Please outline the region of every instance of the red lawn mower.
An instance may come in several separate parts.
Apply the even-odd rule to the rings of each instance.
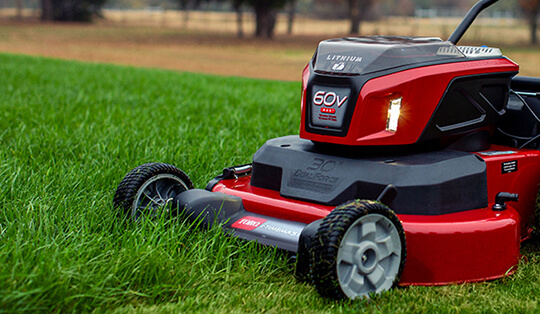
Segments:
[[[233,236],[280,248],[296,254],[296,276],[312,282],[323,296],[335,298],[354,298],[384,291],[395,285],[439,285],[495,279],[512,273],[520,259],[520,243],[532,235],[535,217],[535,207],[540,179],[540,78],[517,77],[518,65],[502,55],[498,48],[456,46],[458,41],[479,13],[498,0],[481,0],[469,12],[449,39],[383,36],[345,38],[322,41],[303,73],[300,135],[270,139],[254,154],[252,163],[227,168],[203,189],[195,189],[185,173],[173,166],[159,163],[145,164],[134,169],[120,182],[113,203],[134,219],[146,214],[155,214],[164,208],[178,208],[187,218],[210,226],[217,222]]]

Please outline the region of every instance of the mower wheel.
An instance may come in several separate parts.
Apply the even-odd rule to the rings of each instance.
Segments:
[[[135,221],[142,215],[156,216],[165,210],[167,203],[173,199],[182,192],[193,188],[192,182],[184,172],[171,165],[163,163],[148,163],[137,167],[130,171],[119,184],[113,200],[113,206],[121,210]]]
[[[406,244],[404,231],[400,221],[391,209],[379,202],[362,200],[355,200],[343,204],[337,207],[327,216],[323,220],[319,228],[312,248],[314,259],[312,273],[314,284],[321,295],[336,299],[368,297],[370,293],[380,293],[389,289],[398,282],[405,262],[406,252]]]

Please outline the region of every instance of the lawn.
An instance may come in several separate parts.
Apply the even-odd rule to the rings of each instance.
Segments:
[[[197,187],[202,187],[224,167],[249,162],[253,153],[269,138],[298,133],[300,101],[300,83],[282,82],[206,75],[0,54],[0,312],[26,311],[207,312],[406,312],[410,311],[429,312],[474,311],[485,312],[537,312],[540,292],[540,245],[536,240],[526,244],[523,250],[524,257],[515,275],[496,281],[440,287],[412,287],[398,288],[369,300],[338,302],[322,299],[310,285],[297,282],[293,276],[294,266],[287,255],[271,248],[224,237],[218,227],[205,233],[194,231],[180,219],[161,219],[132,224],[112,208],[111,201],[117,184],[130,169],[145,162],[158,161],[174,164],[188,173]]]

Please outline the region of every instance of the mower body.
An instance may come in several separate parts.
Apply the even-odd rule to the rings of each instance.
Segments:
[[[340,204],[353,199],[379,200],[393,210],[402,222],[407,242],[407,257],[400,284],[434,285],[495,279],[512,273],[520,258],[520,243],[531,236],[540,174],[540,154],[538,150],[520,146],[537,135],[535,114],[523,108],[535,107],[533,96],[527,104],[527,95],[535,94],[536,79],[516,79],[519,90],[512,90],[512,81],[519,67],[496,49],[483,47],[460,47],[437,39],[378,37],[348,38],[322,42],[314,57],[303,72],[301,136],[289,136],[270,140],[254,154],[252,165],[238,175],[233,168],[209,183],[206,190],[236,197],[241,203],[241,211],[225,215],[220,219],[235,236],[300,252],[304,237],[314,237],[309,224],[316,224]],[[507,203],[496,201],[499,193],[515,194],[520,200]],[[515,109],[509,110],[508,103],[514,104]],[[399,111],[391,107],[397,103]]]
[[[379,200],[395,211],[404,227],[407,243],[407,257],[400,284],[434,285],[495,279],[512,273],[520,258],[520,243],[531,235],[540,169],[538,151],[493,145],[489,150],[473,153],[448,150],[407,154],[376,155],[365,158],[355,158],[319,152],[314,144],[294,136],[269,140],[254,157],[252,175],[220,180],[209,185],[211,191],[241,198],[244,211],[236,216],[225,215],[222,219],[236,236],[296,252],[299,251],[300,238],[314,236],[308,224],[320,221],[345,199],[372,199]],[[504,210],[494,210],[497,193],[508,191],[519,195],[519,201],[507,203]],[[272,174],[276,174],[261,187],[257,177]]]

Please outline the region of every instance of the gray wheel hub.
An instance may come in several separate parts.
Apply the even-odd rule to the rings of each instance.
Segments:
[[[361,217],[351,225],[342,239],[337,258],[337,270],[340,286],[344,293],[350,298],[365,296],[373,292],[378,293],[391,288],[398,273],[401,259],[401,241],[397,229],[389,219],[382,215],[372,213]]]
[[[366,275],[372,272],[376,268],[379,257],[379,251],[376,245],[368,241],[364,241],[358,245],[358,248],[354,256],[354,264],[358,266],[358,271],[362,274]]]
[[[177,195],[184,191],[188,190],[187,186],[181,179],[174,175],[170,174],[159,174],[154,176],[145,182],[138,191],[134,199],[131,215],[133,219],[137,219],[141,213],[149,212],[149,215],[153,217],[159,214],[162,210],[167,210],[166,206],[168,202],[172,201]]]

